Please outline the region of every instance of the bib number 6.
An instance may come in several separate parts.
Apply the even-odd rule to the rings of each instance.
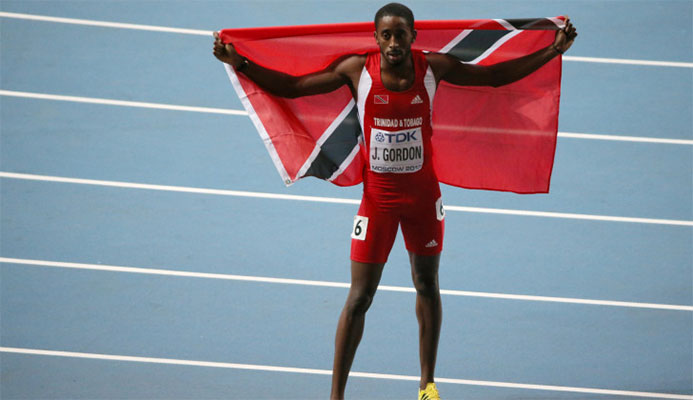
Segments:
[[[367,229],[368,223],[368,217],[360,216],[354,216],[354,223],[352,231],[351,238],[358,240],[366,240]]]
[[[441,221],[444,219],[445,215],[445,211],[444,206],[442,201],[442,197],[440,197],[436,202],[436,215],[438,220]]]

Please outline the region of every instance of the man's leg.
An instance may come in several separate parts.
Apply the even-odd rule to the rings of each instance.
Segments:
[[[345,387],[355,353],[362,336],[365,320],[365,315],[373,299],[383,271],[384,264],[362,263],[351,261],[351,287],[344,307],[339,320],[336,334],[331,396],[332,400],[343,400]]]
[[[429,382],[434,382],[434,376],[438,344],[442,318],[442,309],[438,279],[438,274],[440,254],[432,256],[422,256],[409,252],[413,282],[417,293],[416,302],[416,313],[419,324],[419,347],[421,371],[420,389],[424,389]]]

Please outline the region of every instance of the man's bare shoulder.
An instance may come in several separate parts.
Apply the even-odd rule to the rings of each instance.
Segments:
[[[444,66],[453,64],[458,61],[454,57],[447,54],[440,53],[434,52],[425,53],[426,60],[429,64],[435,66]]]
[[[451,70],[460,64],[458,59],[453,56],[447,54],[431,52],[432,53],[426,53],[426,59],[428,63],[431,67],[433,71],[437,81],[439,81]]]
[[[347,74],[360,73],[365,65],[367,56],[364,54],[350,54],[339,58],[334,64],[337,70],[342,73]]]

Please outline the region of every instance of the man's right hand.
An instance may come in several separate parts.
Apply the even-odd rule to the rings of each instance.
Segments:
[[[235,68],[237,68],[244,61],[242,57],[238,54],[232,44],[224,44],[221,40],[218,32],[214,32],[213,35],[215,39],[214,44],[213,53],[216,58],[225,63],[229,64]]]

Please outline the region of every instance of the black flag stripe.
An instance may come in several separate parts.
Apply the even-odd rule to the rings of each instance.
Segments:
[[[556,24],[552,20],[545,18],[537,18],[533,19],[510,19],[504,20],[517,29],[549,30],[557,30],[558,28]]]
[[[349,113],[344,119],[330,135],[322,145],[319,153],[304,176],[312,176],[323,179],[328,179],[338,170],[341,165],[351,153],[354,147],[358,145],[358,138],[361,133],[360,125],[357,114],[357,107],[353,106]]]
[[[453,56],[464,62],[468,62],[474,60],[482,54],[500,39],[512,31],[496,30],[474,30],[453,47],[448,53]]]

